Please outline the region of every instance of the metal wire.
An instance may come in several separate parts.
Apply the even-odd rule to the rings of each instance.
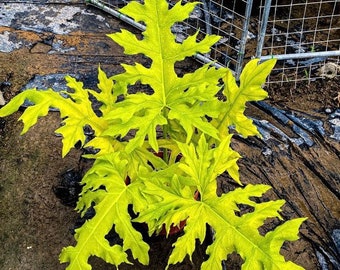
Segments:
[[[295,88],[299,82],[309,82],[319,79],[340,77],[340,14],[339,10],[340,6],[338,1],[325,1],[277,0],[272,0],[270,11],[266,25],[266,31],[262,40],[257,49],[256,56],[263,60],[274,57],[280,60],[269,79],[269,83],[291,83]],[[260,11],[259,20],[263,20],[265,17],[266,6],[260,6]]]

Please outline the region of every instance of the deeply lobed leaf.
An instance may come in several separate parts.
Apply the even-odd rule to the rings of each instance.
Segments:
[[[92,104],[89,98],[91,94],[96,97],[98,101],[102,103],[101,109],[101,113],[106,113],[112,109],[112,102],[116,100],[117,93],[113,93],[113,81],[107,78],[103,71],[99,67],[99,87],[102,92],[97,92],[93,90],[83,88],[83,84],[70,76],[66,76],[67,86],[72,90],[58,93],[51,89],[43,90],[30,89],[22,92],[13,98],[10,102],[0,109],[0,117],[8,116],[19,109],[23,104],[27,100],[34,105],[27,107],[19,119],[24,123],[22,134],[26,133],[33,125],[35,125],[40,117],[47,115],[50,108],[58,108],[62,119],[62,126],[55,131],[63,136],[63,141],[62,156],[64,157],[76,143],[80,141],[82,146],[86,143],[86,137],[83,130],[85,126],[90,126],[98,138],[107,128],[108,124],[104,117],[99,117],[93,109]],[[102,141],[110,141],[109,138],[101,137]]]
[[[143,178],[145,187],[142,191],[148,196],[162,198],[149,205],[149,208],[141,212],[136,221],[148,223],[151,233],[158,230],[165,223],[168,231],[171,225],[178,225],[181,220],[187,220],[183,235],[178,238],[168,262],[170,264],[181,262],[187,255],[191,256],[195,248],[196,238],[202,243],[205,237],[207,224],[213,228],[215,235],[213,242],[207,249],[208,260],[204,262],[201,269],[222,269],[221,261],[226,259],[226,255],[236,252],[243,258],[244,262],[242,269],[303,269],[291,262],[286,262],[280,251],[284,241],[288,240],[292,241],[298,239],[297,233],[301,224],[305,219],[297,219],[285,222],[274,230],[264,235],[260,234],[258,229],[263,225],[266,219],[275,217],[281,219],[279,212],[284,202],[283,200],[272,201],[260,203],[254,201],[250,198],[262,196],[270,187],[265,185],[248,185],[244,188],[239,188],[220,197],[216,196],[216,177],[231,166],[237,166],[236,161],[239,156],[230,149],[230,136],[224,139],[216,148],[210,150],[202,134],[197,147],[183,143],[178,143],[183,156],[178,167],[183,171],[181,175],[175,167],[171,173],[162,174],[153,172]],[[195,200],[192,192],[187,192],[188,184],[195,187],[200,192],[200,200]],[[239,205],[247,205],[253,208],[253,211],[239,216]],[[187,175],[193,181],[181,180],[182,174]],[[169,188],[163,183],[171,183]]]
[[[268,269],[283,270],[304,269],[286,259],[279,253],[284,241],[293,241],[298,239],[298,233],[300,225],[306,219],[302,218],[287,221],[275,229],[262,236],[257,229],[264,224],[266,219],[276,217],[281,218],[279,212],[284,202],[283,200],[256,203],[251,198],[262,196],[270,187],[265,185],[248,185],[244,188],[239,188],[220,197],[209,196],[206,192],[211,192],[212,188],[207,188],[201,195],[201,200],[197,201],[188,194],[165,189],[160,181],[145,181],[146,188],[142,191],[149,196],[161,196],[162,200],[155,202],[135,220],[139,222],[147,222],[150,228],[157,229],[164,222],[169,230],[171,224],[177,225],[182,220],[187,220],[183,235],[179,237],[175,243],[174,248],[169,258],[168,264],[175,264],[184,260],[187,255],[192,256],[197,238],[202,243],[205,236],[207,223],[215,232],[213,242],[207,249],[208,259],[202,264],[201,269],[222,269],[222,261],[226,259],[227,255],[235,252],[239,254],[244,261],[242,269],[252,269],[259,270]],[[240,211],[238,204],[246,205],[253,207],[253,211],[239,216],[235,213]],[[215,186],[214,181],[209,184]]]
[[[206,116],[216,115],[215,108],[201,103],[210,103],[216,100],[215,96],[219,89],[218,82],[225,70],[223,69],[217,70],[207,65],[180,78],[175,71],[175,63],[199,52],[205,54],[220,37],[213,35],[207,36],[200,42],[196,42],[196,35],[189,37],[181,44],[176,41],[176,37],[171,31],[173,24],[187,18],[197,3],[188,3],[184,5],[180,2],[176,3],[170,10],[165,0],[150,0],[143,3],[133,2],[121,9],[121,12],[133,18],[137,21],[145,23],[146,29],[143,33],[143,38],[139,39],[133,34],[126,30],[109,35],[113,40],[124,48],[126,54],[143,54],[152,60],[151,67],[146,67],[140,64],[130,65],[123,65],[125,72],[111,77],[120,85],[124,84],[131,85],[139,81],[143,84],[149,85],[154,93],[150,95],[140,93],[127,95],[123,101],[118,103],[116,108],[105,118],[109,121],[116,124],[107,130],[104,134],[112,136],[126,136],[130,130],[136,130],[135,138],[131,139],[127,147],[128,152],[142,145],[144,139],[148,139],[152,148],[157,152],[159,147],[156,137],[155,128],[167,125],[173,127],[167,131],[172,135],[177,133],[177,127],[186,133],[186,142],[190,141],[195,129],[218,139],[217,130],[206,120]]]
[[[194,180],[197,188],[201,195],[202,196],[209,196],[216,197],[216,180],[217,176],[228,170],[235,181],[241,184],[239,178],[237,160],[239,159],[240,155],[230,148],[231,135],[223,139],[220,145],[213,149],[209,149],[209,146],[206,141],[204,135],[201,135],[197,148],[192,144],[188,145],[183,143],[178,143],[180,149],[184,159],[180,163],[180,168]]]
[[[133,257],[138,260],[143,264],[148,264],[149,260],[148,254],[149,246],[142,239],[142,235],[132,226],[131,219],[128,209],[128,204],[133,204],[136,210],[141,211],[146,205],[144,197],[140,195],[138,183],[133,183],[126,185],[128,161],[122,158],[121,153],[116,152],[109,155],[99,157],[95,162],[93,166],[84,177],[82,181],[84,186],[76,208],[84,214],[94,203],[95,216],[89,220],[80,228],[76,230],[76,236],[77,244],[73,247],[68,247],[62,250],[60,257],[60,261],[69,263],[67,269],[91,269],[87,262],[89,257],[93,255],[102,258],[107,262],[117,266],[124,262],[129,264],[126,251],[131,250]],[[113,223],[115,230],[123,241],[123,246],[116,244],[111,246],[105,237],[113,227]]]
[[[120,11],[146,25],[142,40],[126,30],[108,36],[125,48],[127,54],[143,54],[152,61],[150,68],[138,63],[134,65],[123,65],[125,72],[110,78],[98,67],[99,91],[83,88],[83,84],[68,76],[66,78],[72,91],[59,94],[51,90],[43,91],[29,90],[20,94],[0,110],[0,117],[14,113],[28,98],[34,105],[26,109],[20,119],[24,122],[23,133],[36,123],[39,117],[46,115],[50,107],[60,108],[63,126],[55,131],[63,135],[63,156],[79,141],[84,145],[86,140],[83,130],[84,126],[90,126],[95,132],[95,138],[84,146],[101,149],[100,154],[87,156],[96,158],[94,165],[82,180],[83,189],[76,209],[83,214],[94,205],[96,215],[75,232],[76,246],[63,249],[60,258],[61,262],[69,263],[68,269],[92,269],[87,260],[91,256],[97,256],[117,266],[124,262],[129,264],[126,251],[131,250],[132,256],[143,264],[148,264],[148,245],[143,241],[140,233],[133,228],[127,206],[132,205],[134,212],[140,214],[134,221],[148,223],[150,233],[159,232],[164,224],[168,233],[171,226],[186,220],[185,234],[178,238],[168,262],[169,265],[182,261],[187,255],[191,256],[195,248],[196,238],[202,243],[206,234],[206,225],[212,226],[216,234],[213,243],[207,248],[208,260],[202,264],[202,269],[221,269],[221,261],[235,251],[245,260],[242,269],[303,269],[291,262],[286,262],[280,252],[283,242],[296,240],[299,227],[304,219],[297,219],[286,222],[264,235],[260,235],[259,230],[267,218],[281,218],[279,212],[284,202],[280,200],[261,203],[255,202],[250,198],[262,196],[270,187],[263,185],[250,185],[216,197],[216,178],[226,171],[240,185],[237,161],[241,156],[230,147],[231,137],[227,128],[234,126],[236,131],[245,137],[258,134],[256,128],[244,114],[247,102],[261,100],[267,95],[261,86],[275,63],[275,59],[258,65],[258,60],[251,60],[241,74],[239,86],[228,69],[216,69],[206,65],[181,77],[176,74],[175,63],[199,52],[205,54],[220,37],[211,34],[198,43],[197,33],[178,43],[171,29],[176,22],[186,19],[197,3],[188,3],[184,5],[179,1],[170,10],[165,0],[146,0],[142,3],[131,2]],[[140,93],[130,94],[127,87],[139,81],[151,87],[151,94]],[[111,246],[105,237],[113,227],[123,240],[123,245],[115,244]],[[157,152],[160,146],[172,154],[164,160],[154,155],[150,148]],[[221,77],[224,83],[222,92],[227,101],[220,101],[215,97],[221,89],[219,82]],[[254,210],[240,216],[239,204],[247,205]],[[93,109],[90,97],[94,97],[100,104],[98,112]],[[163,139],[158,139],[158,130],[163,127]],[[179,163],[174,163],[180,152],[183,156]],[[126,185],[128,177],[131,183]],[[195,199],[198,190],[200,196]]]
[[[246,117],[244,113],[246,107],[246,103],[252,101],[257,101],[262,100],[267,97],[267,92],[261,88],[264,82],[277,61],[273,58],[258,65],[259,59],[252,59],[244,68],[240,76],[240,85],[239,87],[231,71],[227,71],[223,79],[224,85],[223,93],[226,97],[226,101],[223,106],[223,111],[218,118],[213,120],[214,125],[220,132],[221,136],[227,136],[228,132],[224,128],[234,126],[236,131],[244,137],[259,135],[256,127],[252,122],[252,120]]]

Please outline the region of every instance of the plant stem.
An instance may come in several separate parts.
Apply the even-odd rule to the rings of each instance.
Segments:
[[[169,126],[170,125],[166,124],[162,126],[162,133],[163,139],[167,140],[168,139],[169,131]],[[167,148],[164,148],[163,151],[163,160],[168,164],[170,153]],[[169,110],[168,108],[164,108],[163,110],[163,114],[166,119],[168,119],[168,114]]]

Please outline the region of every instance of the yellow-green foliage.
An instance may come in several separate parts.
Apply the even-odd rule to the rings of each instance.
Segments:
[[[220,37],[208,34],[202,41],[197,42],[197,33],[179,44],[170,29],[174,24],[187,18],[197,3],[175,4],[170,10],[165,0],[146,0],[142,3],[132,1],[120,11],[146,26],[142,40],[126,30],[108,36],[124,48],[126,54],[143,54],[151,60],[151,67],[146,67],[139,63],[132,65],[123,64],[125,71],[110,78],[99,68],[98,73],[98,91],[83,88],[83,84],[70,77],[66,77],[70,91],[64,91],[60,94],[52,90],[42,91],[33,89],[22,92],[0,110],[0,117],[4,117],[18,110],[27,98],[32,104],[20,117],[24,124],[23,134],[36,123],[39,117],[46,115],[50,107],[59,108],[63,125],[55,131],[63,136],[63,157],[79,140],[83,147],[92,147],[100,150],[98,154],[86,156],[95,159],[94,165],[82,179],[83,188],[76,209],[83,215],[93,204],[96,215],[76,231],[75,238],[78,243],[62,250],[60,261],[68,264],[67,269],[74,270],[92,269],[87,260],[91,256],[97,256],[116,266],[122,263],[130,263],[126,252],[130,250],[133,258],[145,265],[149,264],[148,245],[142,238],[141,233],[132,226],[132,222],[147,223],[150,235],[159,232],[164,224],[168,233],[172,225],[177,226],[182,220],[186,220],[184,234],[177,239],[168,261],[168,265],[183,261],[188,254],[191,258],[197,239],[202,243],[205,236],[207,223],[215,232],[215,237],[207,249],[208,258],[202,265],[202,269],[222,269],[221,263],[230,253],[237,252],[244,261],[242,269],[290,270],[303,268],[291,262],[286,262],[280,252],[283,242],[297,240],[299,228],[304,219],[294,219],[283,223],[264,235],[259,234],[259,229],[269,217],[282,219],[279,213],[285,201],[281,200],[262,202],[259,198],[271,187],[264,185],[248,185],[242,188],[237,161],[241,156],[230,147],[232,136],[229,130],[231,126],[244,137],[258,135],[256,127],[244,113],[247,102],[261,100],[268,95],[261,87],[275,64],[275,59],[260,64],[254,59],[245,66],[238,85],[230,70],[225,68],[217,69],[207,64],[193,72],[180,77],[175,73],[175,63],[198,53],[206,53]],[[241,187],[220,196],[216,195],[217,177],[226,171]],[[130,93],[127,87],[138,82],[149,85],[153,93]],[[105,237],[113,226],[124,243],[111,246]],[[83,130],[86,125],[94,130],[94,138],[87,143]],[[96,98],[101,104],[99,113],[94,112],[89,96]],[[254,210],[239,216],[239,205],[247,205]],[[129,204],[138,217],[133,220],[128,211]],[[160,150],[164,152],[163,159],[153,154]],[[216,98],[218,93],[225,96],[224,100]],[[182,157],[179,161],[174,161],[180,152]],[[193,198],[198,190],[199,198]],[[127,178],[131,184],[126,185]]]

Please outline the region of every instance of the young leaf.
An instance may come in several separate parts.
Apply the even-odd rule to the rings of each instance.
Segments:
[[[98,70],[98,79],[99,83],[97,85],[100,92],[92,91],[94,90],[89,90],[92,95],[97,99],[97,101],[101,103],[100,110],[103,115],[105,115],[113,109],[114,104],[117,100],[118,95],[122,94],[124,93],[119,92],[118,87],[114,87],[114,84],[112,80],[108,78],[103,70],[102,70],[99,65]]]
[[[279,212],[285,201],[281,200],[265,202],[255,202],[252,198],[261,196],[271,188],[265,185],[248,185],[244,188],[238,188],[220,197],[216,196],[217,183],[216,177],[230,167],[236,167],[231,171],[239,171],[236,162],[240,156],[229,148],[231,135],[222,140],[221,144],[210,150],[203,134],[202,134],[197,146],[178,143],[180,149],[183,156],[178,167],[169,167],[167,173],[157,172],[152,172],[142,177],[145,187],[143,191],[146,197],[159,198],[150,203],[148,208],[141,212],[135,221],[147,223],[151,234],[165,224],[168,232],[171,225],[176,226],[183,220],[187,220],[183,235],[179,237],[169,258],[168,265],[183,261],[187,255],[191,256],[195,248],[196,238],[202,243],[205,237],[207,224],[212,227],[215,232],[213,242],[207,249],[208,260],[203,263],[201,269],[222,269],[222,261],[226,259],[227,255],[237,251],[244,261],[242,269],[253,269],[257,270],[268,269],[304,269],[291,262],[286,262],[280,251],[284,241],[292,241],[297,240],[299,227],[305,219],[296,219],[287,221],[264,235],[259,234],[259,229],[269,217],[282,219]],[[188,187],[187,182],[199,191],[200,199],[196,200]],[[247,205],[254,210],[240,215],[239,205]],[[186,175],[193,181],[181,180]]]
[[[260,203],[254,202],[251,198],[260,197],[271,187],[264,185],[248,185],[244,188],[238,188],[220,197],[216,197],[216,181],[209,181],[210,188],[202,189],[201,200],[197,200],[180,185],[171,188],[164,186],[165,179],[159,179],[162,174],[158,174],[158,181],[144,181],[145,187],[142,192],[147,196],[163,198],[149,204],[149,208],[141,213],[134,221],[146,222],[151,230],[157,230],[162,224],[166,224],[166,229],[170,230],[170,225],[178,225],[181,220],[187,220],[183,235],[179,237],[169,258],[168,265],[183,261],[188,254],[190,258],[195,248],[196,238],[202,243],[205,237],[207,224],[212,227],[215,232],[215,236],[212,244],[208,246],[207,251],[208,259],[202,264],[201,269],[205,270],[216,269],[222,269],[222,261],[226,259],[227,255],[236,251],[244,261],[241,269],[261,270],[265,269],[272,270],[293,270],[303,268],[289,261],[285,261],[284,257],[279,253],[284,241],[293,241],[298,239],[298,231],[301,224],[305,219],[301,218],[288,221],[277,227],[263,236],[258,230],[264,223],[267,218],[281,218],[279,212],[284,202],[283,200],[272,201]],[[255,210],[240,216],[236,213],[240,211],[238,204],[247,205]],[[200,175],[204,168],[208,171],[209,162],[205,165],[201,161],[202,167],[195,166],[194,172],[188,172],[192,175]],[[176,175],[172,176],[166,173],[163,177],[172,177],[172,181],[176,180]],[[201,179],[202,182],[207,182]]]
[[[49,108],[59,108],[62,126],[55,131],[63,136],[62,142],[63,142],[62,156],[64,157],[79,140],[83,146],[86,140],[83,130],[85,126],[90,126],[94,131],[99,143],[92,142],[91,146],[98,148],[104,147],[108,148],[112,141],[110,138],[101,135],[108,127],[107,121],[102,117],[98,116],[94,110],[90,99],[90,95],[94,96],[101,104],[100,109],[100,113],[104,115],[113,109],[114,103],[117,99],[117,96],[121,94],[120,90],[114,91],[114,85],[112,80],[107,78],[106,74],[98,67],[98,76],[99,82],[98,86],[101,91],[99,92],[89,89],[84,89],[83,84],[70,76],[66,76],[67,86],[72,90],[68,92],[64,91],[58,93],[50,89],[46,90],[41,90],[31,89],[24,91],[13,98],[10,102],[0,109],[0,117],[8,116],[18,110],[21,105],[27,100],[34,104],[25,109],[19,120],[22,120],[24,125],[22,134],[26,133],[37,122],[38,118],[47,115]]]
[[[82,180],[83,188],[80,199],[76,208],[84,214],[89,207],[94,203],[95,216],[89,220],[80,228],[76,230],[75,238],[78,243],[73,247],[68,247],[63,249],[60,257],[60,261],[69,263],[68,269],[72,270],[79,269],[90,269],[87,262],[88,258],[93,255],[97,256],[112,264],[117,266],[123,262],[128,263],[126,251],[131,250],[133,257],[146,265],[149,261],[148,254],[149,246],[142,239],[142,235],[133,228],[128,210],[128,205],[133,204],[136,210],[141,211],[146,205],[146,201],[139,191],[138,183],[132,183],[127,186],[125,182],[127,178],[127,160],[123,159],[118,151],[109,155],[98,157],[93,166],[87,173]],[[115,230],[123,240],[122,248],[117,243],[111,247],[108,241],[105,237],[111,229],[114,223]]]
[[[188,145],[183,143],[178,143],[179,148],[183,156],[180,163],[180,168],[194,180],[197,188],[201,195],[209,193],[204,192],[208,187],[213,189],[212,197],[216,197],[216,188],[211,182],[215,183],[217,176],[228,170],[230,175],[237,183],[241,184],[239,178],[237,161],[240,156],[239,154],[230,148],[230,145],[232,134],[222,140],[220,144],[216,148],[210,149],[204,135],[201,135],[197,147],[193,144]]]
[[[235,130],[240,134],[245,137],[256,135],[258,135],[257,127],[253,124],[251,119],[247,118],[244,114],[247,102],[261,100],[267,97],[267,92],[261,88],[265,82],[266,78],[276,63],[276,59],[269,60],[258,65],[258,59],[253,59],[245,67],[240,76],[240,86],[238,86],[233,75],[229,70],[224,78],[224,88],[223,92],[227,99],[224,103],[224,107],[223,111],[218,118],[213,120],[214,125],[220,132],[221,136],[227,136],[228,134],[226,127],[235,126]]]
[[[133,34],[126,30],[109,35],[113,40],[124,48],[126,54],[143,54],[152,60],[151,67],[146,67],[140,64],[130,65],[123,65],[125,72],[111,77],[120,85],[131,85],[139,81],[143,84],[149,85],[152,89],[153,93],[149,95],[144,93],[128,94],[122,102],[117,103],[117,107],[107,115],[106,120],[110,123],[115,123],[103,134],[111,136],[125,136],[130,130],[136,130],[136,136],[128,142],[127,148],[128,152],[141,145],[146,137],[149,141],[152,148],[158,153],[158,143],[156,139],[155,128],[159,126],[169,124],[169,120],[177,122],[187,134],[186,142],[190,141],[194,130],[197,129],[217,139],[217,130],[206,120],[206,116],[215,115],[217,111],[211,106],[202,106],[202,103],[208,103],[216,100],[215,95],[219,89],[218,81],[225,72],[225,68],[218,70],[207,65],[180,78],[175,71],[175,63],[199,52],[204,53],[208,52],[210,48],[220,37],[213,35],[206,36],[201,42],[196,42],[196,35],[189,37],[181,44],[176,42],[176,37],[171,31],[172,26],[179,21],[187,18],[197,3],[188,3],[184,5],[179,1],[169,10],[166,0],[145,0],[144,4],[133,2],[121,9],[121,12],[137,20],[145,23],[146,29],[143,33],[143,39],[139,39]],[[174,132],[170,128],[168,132]]]

